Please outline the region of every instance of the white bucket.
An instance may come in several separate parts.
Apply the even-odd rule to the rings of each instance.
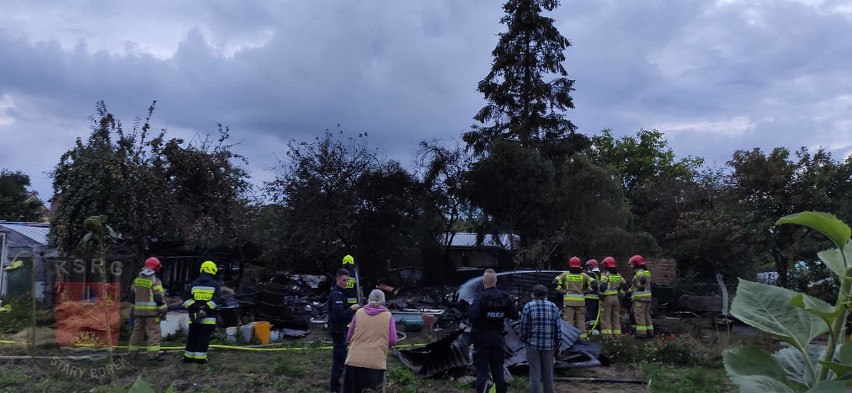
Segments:
[[[275,342],[279,341],[280,337],[279,332],[278,330],[271,330],[270,333],[270,342]]]
[[[236,343],[237,339],[236,336],[238,332],[238,328],[236,327],[228,327],[224,330],[226,330],[226,336],[225,338],[227,342],[232,343]]]
[[[254,335],[254,323],[250,323],[239,327],[240,340],[245,343],[251,343],[253,339]]]
[[[180,332],[184,334],[185,337],[189,332],[189,314],[185,312],[171,311],[166,314],[166,319],[160,321],[161,336],[165,338],[176,334]]]

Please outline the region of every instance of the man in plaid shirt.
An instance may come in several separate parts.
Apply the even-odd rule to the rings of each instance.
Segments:
[[[524,307],[520,323],[520,335],[522,340],[526,345],[526,353],[530,376],[529,388],[531,393],[538,393],[540,381],[543,385],[543,393],[553,393],[553,365],[555,351],[558,351],[561,334],[559,308],[547,299],[548,288],[540,284],[532,288],[533,299]]]

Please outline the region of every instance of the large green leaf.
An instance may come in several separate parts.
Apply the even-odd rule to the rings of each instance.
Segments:
[[[841,381],[833,380],[824,380],[819,383],[805,393],[841,393],[846,392],[845,388],[845,384]]]
[[[783,288],[756,283],[748,280],[739,279],[737,291],[731,310],[732,315],[753,327],[772,335],[797,347],[804,349],[812,339],[828,331],[828,325],[818,316],[790,304],[790,301],[797,293]]]
[[[155,393],[149,383],[143,379],[141,375],[138,376],[133,385],[129,389],[128,393]]]
[[[825,350],[825,346],[811,345],[807,347],[809,359],[805,359],[801,351],[793,347],[782,348],[772,355],[784,371],[789,381],[792,381],[804,387],[808,387],[813,384],[815,376],[811,374],[812,369],[816,373],[815,362],[821,358]],[[807,363],[811,363],[814,368],[808,368]]]
[[[828,324],[829,324],[835,319],[844,311],[842,307],[837,308],[822,300],[802,293],[798,293],[790,299],[790,303],[795,306],[820,317]]]
[[[833,215],[828,213],[807,211],[790,215],[783,217],[776,221],[776,225],[785,224],[799,224],[813,229],[821,233],[830,239],[839,248],[844,246],[849,240],[852,233],[850,227]]]
[[[835,274],[841,278],[846,276],[848,267],[846,261],[844,261],[843,254],[844,254],[849,258],[852,254],[852,241],[848,241],[844,246],[842,255],[839,248],[833,248],[819,252],[818,255],[819,259]]]
[[[774,357],[767,352],[755,346],[745,346],[723,351],[723,363],[729,378],[740,387],[740,392],[795,392],[787,386],[786,373]]]
[[[852,383],[852,341],[846,341],[835,354],[835,361],[829,362],[820,362],[823,366],[828,368],[831,370],[840,378],[846,379],[847,384]]]

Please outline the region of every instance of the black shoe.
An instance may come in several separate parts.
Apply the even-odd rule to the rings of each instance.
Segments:
[[[183,357],[182,359],[182,363],[192,363],[196,360],[195,359],[187,357]]]
[[[159,354],[155,357],[148,357],[147,360],[152,361],[164,361],[165,359],[163,355],[161,354]]]
[[[208,362],[208,360],[206,359],[195,359],[195,363],[200,364],[207,364]]]

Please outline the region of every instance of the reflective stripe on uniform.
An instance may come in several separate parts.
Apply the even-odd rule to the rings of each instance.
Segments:
[[[212,300],[215,293],[215,288],[207,286],[196,286],[191,289],[192,298],[195,300],[208,301]]]

